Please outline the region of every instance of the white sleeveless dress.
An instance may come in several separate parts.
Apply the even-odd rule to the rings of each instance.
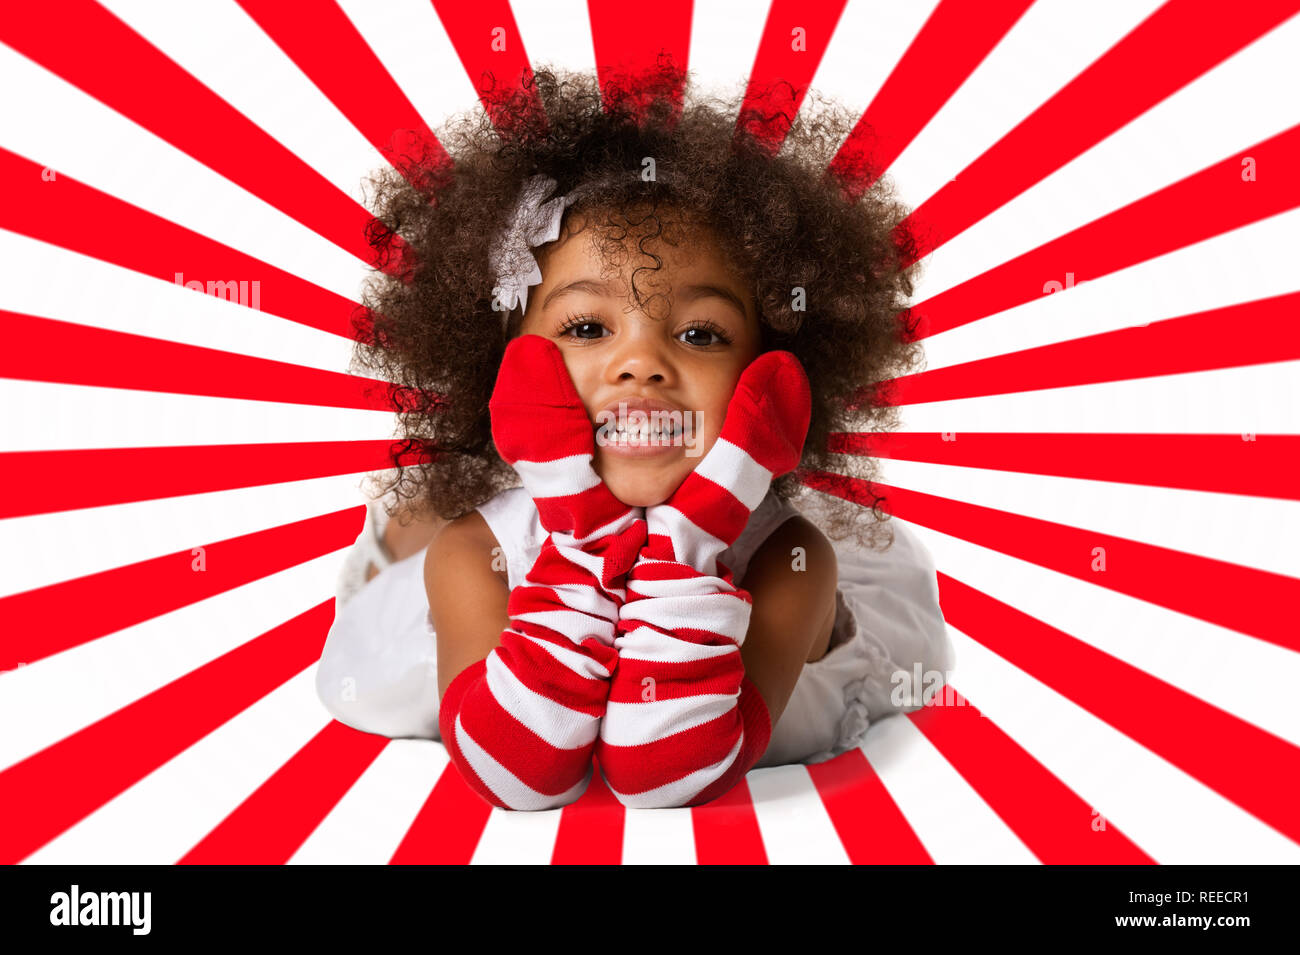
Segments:
[[[836,616],[829,651],[819,660],[805,664],[758,767],[822,762],[859,745],[870,724],[893,713],[913,711],[920,706],[894,690],[900,682],[893,674],[938,671],[946,682],[953,664],[953,650],[939,606],[936,573],[928,550],[908,524],[892,517],[894,541],[883,553],[860,547],[853,540],[831,541],[840,564]],[[328,711],[341,722],[359,730],[396,738],[414,737],[438,740],[439,699],[436,668],[436,645],[423,578],[424,550],[389,565],[353,593],[342,595],[316,674],[317,693]],[[523,487],[505,490],[478,508],[498,541],[511,589],[521,584],[537,557],[545,536],[534,503]],[[819,526],[819,492],[804,492],[797,507],[768,492],[737,541],[719,556],[740,582],[758,545],[789,518],[800,513]]]

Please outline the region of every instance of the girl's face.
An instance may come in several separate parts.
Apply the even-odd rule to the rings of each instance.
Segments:
[[[528,306],[518,333],[540,335],[556,343],[597,436],[593,468],[617,498],[631,506],[652,506],[666,501],[718,438],[729,401],[744,368],[760,354],[760,326],[752,296],[741,276],[731,268],[704,231],[691,233],[691,241],[673,245],[647,229],[627,237],[622,269],[606,268],[589,232],[579,229],[536,251],[544,281],[529,290]],[[621,401],[632,425],[670,425],[676,432],[667,438],[625,439],[616,432]],[[636,307],[630,295],[629,277],[638,266],[637,286],[655,317]],[[637,398],[651,404],[635,415]],[[655,272],[652,254],[662,258],[662,268]]]

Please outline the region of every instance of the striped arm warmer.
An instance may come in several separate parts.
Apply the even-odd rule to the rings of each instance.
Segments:
[[[512,464],[538,507],[539,518],[548,535],[523,584],[511,590],[507,607],[510,624],[501,634],[500,646],[453,678],[440,704],[439,728],[449,754],[467,784],[493,806],[538,811],[563,806],[579,798],[593,773],[592,756],[617,659],[614,643],[619,606],[626,597],[626,576],[646,538],[644,511],[617,500],[592,468],[595,435],[555,344],[530,334],[508,344],[491,402],[493,438],[503,459]]]
[[[778,351],[761,354],[745,371],[728,406],[720,437],[666,503],[646,509],[648,539],[627,578],[627,601],[621,606],[615,643],[619,656],[595,753],[610,788],[625,806],[640,808],[692,806],[711,801],[734,787],[765,751],[772,729],[766,705],[745,673],[740,654],[753,608],[750,594],[735,584],[730,570],[716,558],[737,539],[774,479],[797,466],[810,420],[810,390],[805,373],[792,353]]]

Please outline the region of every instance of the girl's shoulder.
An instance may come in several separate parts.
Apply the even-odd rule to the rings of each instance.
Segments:
[[[802,547],[806,538],[820,549],[822,545],[833,548],[843,560],[847,550],[856,551],[848,542],[832,541],[824,535],[817,505],[818,494],[798,496],[797,501],[782,499],[770,490],[754,511],[738,539],[718,557],[732,571],[735,580],[742,580],[752,559],[764,546],[785,548],[791,538]],[[484,529],[486,544],[493,557],[495,567],[512,586],[523,579],[537,558],[546,535],[534,502],[524,487],[515,487],[500,492],[461,520],[476,522]],[[902,556],[892,547],[890,553],[867,555],[881,561],[895,562]],[[779,538],[773,535],[794,518],[799,518]]]
[[[503,490],[471,512],[486,528],[494,567],[512,587],[522,580],[537,558],[547,534],[541,523],[537,508],[526,488],[520,486]]]
[[[773,535],[775,531],[792,518],[800,516],[800,511],[790,502],[779,497],[771,489],[752,513],[746,526],[735,542],[720,554],[718,559],[732,571],[734,580],[742,580],[753,557]]]
[[[508,579],[512,586],[524,577],[535,561],[547,534],[541,523],[535,504],[525,488],[516,487],[502,491],[475,509],[493,537],[492,547],[497,548],[496,555],[508,572]],[[774,531],[791,518],[800,515],[798,508],[769,491],[754,512],[738,539],[718,556],[731,570],[736,580],[740,580],[755,552]]]
[[[501,549],[498,539],[498,530],[479,507],[451,521],[440,529],[434,539],[438,546],[429,546],[426,558],[426,574],[438,571],[428,565],[440,559],[462,567],[465,562],[483,560],[489,563],[492,569],[503,582],[509,584],[505,561],[497,559]]]
[[[503,521],[522,518],[526,510],[531,509],[535,514],[536,508],[524,487],[516,486],[499,492],[487,501],[477,507],[475,511],[483,516],[489,525],[499,524]]]

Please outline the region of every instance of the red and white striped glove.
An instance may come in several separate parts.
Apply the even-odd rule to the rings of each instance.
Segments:
[[[746,368],[729,403],[719,438],[667,502],[647,508],[648,539],[628,577],[628,598],[621,608],[615,645],[620,654],[595,754],[609,786],[623,805],[640,809],[705,804],[731,789],[764,753],[771,736],[770,715],[755,686],[746,677],[740,653],[753,607],[750,594],[735,584],[731,571],[716,558],[739,537],[773,480],[797,467],[810,422],[810,387],[804,370],[793,353],[765,352]]]
[[[646,538],[644,508],[628,506],[616,498],[593,469],[595,428],[585,411],[556,344],[538,335],[523,335],[508,343],[489,404],[493,438],[501,457],[515,468],[537,507],[541,524],[549,533],[525,581],[511,591],[506,609],[511,623],[486,659],[469,666],[450,683],[440,705],[439,723],[442,740],[466,783],[495,807],[544,811],[579,799],[593,774],[592,755],[617,658],[614,642],[619,605],[626,597],[626,575]]]

